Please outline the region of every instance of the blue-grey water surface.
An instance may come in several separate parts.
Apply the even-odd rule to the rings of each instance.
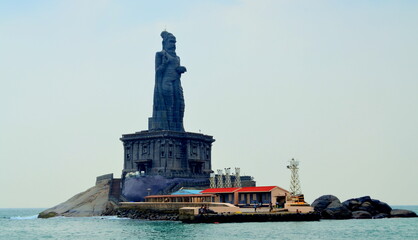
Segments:
[[[0,209],[0,239],[75,239],[79,240],[90,239],[198,239],[290,239],[378,239],[418,239],[418,218],[403,218],[364,220],[322,220],[318,222],[281,222],[247,223],[205,224],[184,224],[180,222],[166,221],[152,221],[123,219],[115,217],[101,217],[73,218],[61,217],[46,219],[36,219],[37,214],[44,209]],[[394,208],[402,208],[418,212],[418,206],[398,206]]]

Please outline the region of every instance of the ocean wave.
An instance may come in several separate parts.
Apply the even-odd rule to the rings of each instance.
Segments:
[[[37,215],[29,216],[22,216],[10,217],[11,220],[26,220],[37,219],[38,217],[38,213]]]

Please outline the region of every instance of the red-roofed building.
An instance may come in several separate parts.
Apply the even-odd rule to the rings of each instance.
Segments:
[[[242,188],[208,188],[210,189],[206,189],[202,191],[200,192],[202,193],[232,193]]]
[[[145,198],[145,202],[189,202],[193,203],[208,202],[213,202],[214,200],[214,195],[212,194],[183,194],[179,195],[154,195],[146,196]]]
[[[238,192],[266,192],[270,191],[278,186],[261,186],[259,187],[243,187],[238,190]]]
[[[267,205],[271,202],[274,206],[278,201],[279,206],[283,206],[286,200],[286,196],[291,194],[286,190],[276,186],[262,186],[258,187],[252,187],[230,188],[212,188],[204,190],[200,193],[205,194],[215,194],[215,202],[222,202],[231,203],[235,205],[242,205],[240,206],[250,205],[255,203],[265,205]]]

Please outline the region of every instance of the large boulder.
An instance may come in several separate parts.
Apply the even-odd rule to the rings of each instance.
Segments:
[[[111,208],[113,203],[108,200],[109,193],[110,187],[110,181],[101,181],[94,186],[85,191],[74,196],[68,200],[52,208],[46,210],[42,212],[37,216],[40,218],[46,218],[58,216],[77,217],[95,216],[99,216],[103,214],[107,209]]]
[[[368,212],[372,215],[375,215],[379,213],[375,208],[373,204],[371,202],[367,201],[368,202],[364,202],[358,207],[359,211],[364,211]]]
[[[387,203],[379,201],[379,200],[372,199],[372,202],[376,210],[380,213],[391,214],[389,213],[393,210],[392,209]]]
[[[352,218],[355,219],[371,219],[372,217],[372,216],[369,212],[365,211],[361,211],[361,210],[359,211],[353,211],[352,214]]]
[[[316,211],[320,212],[327,208],[331,203],[335,202],[340,203],[340,201],[336,196],[332,195],[323,195],[315,200],[311,205],[314,209]]]
[[[351,199],[344,201],[342,204],[350,210],[352,211],[356,211],[358,210],[362,203],[356,199]]]
[[[348,219],[352,218],[352,212],[344,206],[343,207],[342,203],[340,207],[327,208],[325,209],[321,212],[321,217],[324,219]]]
[[[367,202],[371,202],[373,200],[369,197],[371,196],[364,196],[362,197],[349,199],[343,202],[343,205],[350,209],[354,209],[360,207],[363,203]]]
[[[321,218],[326,219],[348,219],[352,217],[352,213],[351,212],[347,207],[342,204],[338,198],[332,195],[323,195],[317,199],[311,204],[315,211],[320,212],[321,216]]]
[[[393,209],[390,213],[390,217],[396,218],[413,217],[418,217],[416,213],[412,211],[408,210],[400,209]]]
[[[375,199],[371,199],[370,196],[364,196],[362,197],[349,199],[343,202],[343,205],[347,207],[350,210],[354,212],[355,211],[365,211],[369,212],[372,216],[375,216],[381,213],[383,213],[387,215],[389,215],[392,208],[386,203]],[[384,215],[379,215],[379,217],[386,216]]]
[[[365,202],[371,202],[371,200],[372,200],[370,196],[362,196],[364,197],[360,197],[356,199],[362,204]]]

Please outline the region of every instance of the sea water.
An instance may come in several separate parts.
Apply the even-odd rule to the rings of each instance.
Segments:
[[[279,222],[245,223],[203,224],[186,224],[176,221],[158,221],[136,220],[114,217],[88,217],[84,218],[60,217],[45,219],[38,219],[36,215],[44,209],[0,209],[0,239],[71,239],[83,240],[88,239],[98,239],[102,240],[111,239],[214,239],[296,239],[380,239],[418,239],[418,218],[399,218],[356,220],[322,220],[318,222]],[[397,206],[393,208],[402,208],[418,212],[418,206]]]

